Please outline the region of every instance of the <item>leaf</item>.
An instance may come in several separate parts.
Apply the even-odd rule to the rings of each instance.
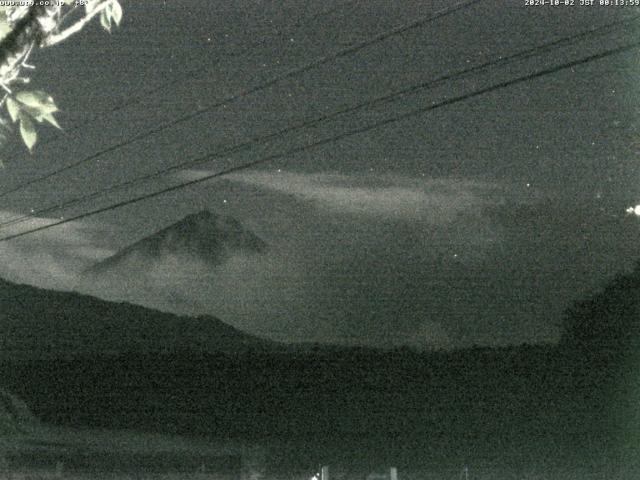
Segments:
[[[22,91],[17,93],[16,98],[19,102],[39,112],[46,113],[52,113],[58,110],[52,97],[43,91]]]
[[[111,18],[115,23],[118,27],[120,25],[123,15],[123,10],[121,4],[117,1],[119,0],[113,0],[112,4],[110,5],[111,13]]]
[[[62,129],[54,117],[52,113],[47,113],[42,116],[39,120],[40,121],[44,120],[45,121],[57,128],[61,130],[63,130]]]
[[[39,123],[46,121],[50,123],[49,118],[54,118],[52,113],[50,112],[37,111],[26,106],[25,108],[21,110],[21,116],[23,115],[31,120],[35,120]]]
[[[33,123],[27,115],[20,114],[20,132],[23,140],[25,144],[31,153],[37,139],[37,134]]]
[[[20,111],[20,107],[16,101],[11,97],[7,97],[6,105],[10,117],[13,122],[17,120]]]
[[[110,7],[106,7],[105,9],[101,11],[100,16],[100,22],[103,28],[109,32],[111,32],[111,16],[109,11],[108,11]]]
[[[6,16],[2,15],[0,17],[0,39],[5,37],[12,29],[7,20],[6,21]]]

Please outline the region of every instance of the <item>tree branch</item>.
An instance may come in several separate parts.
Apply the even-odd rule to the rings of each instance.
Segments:
[[[60,9],[59,5],[52,5],[56,2],[49,2],[48,6],[45,2],[36,1],[29,8],[28,12],[16,23],[14,27],[0,42],[0,80],[5,86],[18,76],[21,64],[25,56],[35,45],[39,45],[57,26],[56,16]]]
[[[114,0],[106,0],[93,10],[75,23],[61,32],[56,34],[52,34],[43,40],[41,46],[44,47],[52,46],[65,40],[74,34],[78,32],[97,15],[109,5]]]

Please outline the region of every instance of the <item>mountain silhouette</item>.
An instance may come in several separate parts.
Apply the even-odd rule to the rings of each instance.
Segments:
[[[118,269],[123,266],[141,268],[171,259],[188,262],[199,262],[209,266],[216,266],[223,263],[234,254],[263,254],[267,249],[267,245],[263,240],[247,229],[236,219],[230,216],[216,214],[206,210],[185,217],[181,220],[161,230],[142,239],[89,268],[86,273],[97,274]]]
[[[116,303],[77,293],[46,290],[26,285],[17,284],[0,279],[0,358],[18,358],[23,359],[82,354],[141,352],[159,353],[186,350],[194,351],[235,353],[248,350],[276,347],[278,343],[247,334],[211,316],[188,317],[180,316],[126,303]]]
[[[607,283],[601,291],[581,301],[577,302],[566,311],[563,320],[563,331],[560,343],[563,347],[589,352],[589,356],[604,356],[636,355],[640,344],[640,262],[636,262],[633,269],[629,272],[617,275]]]

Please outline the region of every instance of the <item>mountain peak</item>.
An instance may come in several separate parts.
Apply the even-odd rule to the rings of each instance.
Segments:
[[[114,255],[93,266],[89,271],[93,273],[109,270],[129,261],[139,264],[143,262],[160,262],[170,257],[179,257],[212,265],[218,265],[223,263],[231,256],[235,254],[263,254],[267,249],[267,244],[252,232],[246,228],[236,218],[226,215],[222,215],[206,210],[201,211],[191,214],[121,250]]]

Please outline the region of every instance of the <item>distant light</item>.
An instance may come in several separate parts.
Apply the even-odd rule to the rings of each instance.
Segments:
[[[530,187],[530,183],[526,183],[526,187],[529,188]]]
[[[632,214],[636,216],[640,217],[640,205],[636,205],[635,207],[629,207],[626,209],[626,213],[628,214]]]
[[[228,203],[227,199],[223,199],[223,204],[227,204]]]

